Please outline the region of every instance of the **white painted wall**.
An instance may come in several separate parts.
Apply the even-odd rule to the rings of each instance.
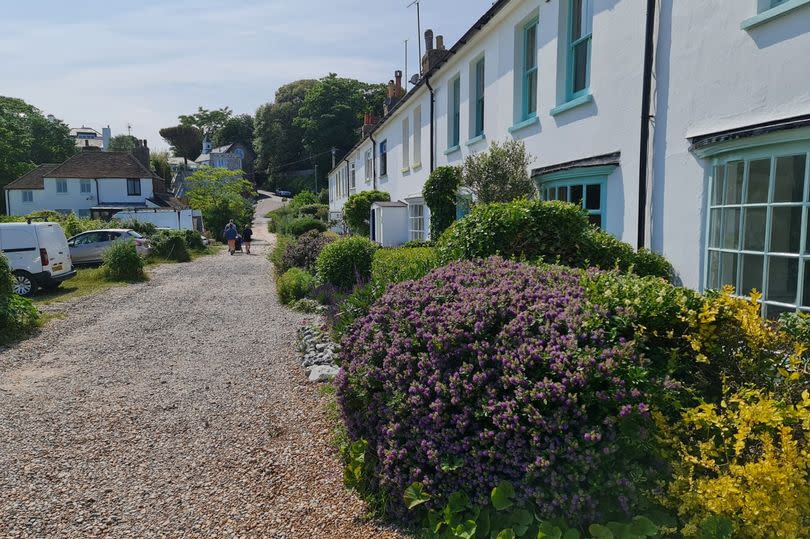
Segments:
[[[134,220],[145,223],[151,223],[160,228],[168,228],[180,230],[195,230],[194,216],[201,219],[201,211],[189,209],[181,210],[155,209],[153,210],[125,211],[119,212],[113,215],[113,219],[126,220]]]
[[[90,188],[90,193],[81,193],[81,179],[66,179],[67,185],[67,193],[57,193],[57,180],[52,178],[44,178],[44,189],[32,190],[33,196],[33,203],[23,203],[23,190],[8,190],[9,208],[9,215],[25,215],[34,211],[45,210],[70,210],[78,214],[82,210],[88,210],[94,206],[125,203],[130,204],[146,204],[146,199],[153,196],[152,178],[141,178],[141,196],[128,196],[127,191],[127,180],[119,178],[104,178],[97,180],[89,180]]]

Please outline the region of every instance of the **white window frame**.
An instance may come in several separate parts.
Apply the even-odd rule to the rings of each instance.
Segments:
[[[82,179],[80,182],[80,192],[83,194],[88,194],[92,193],[92,185],[90,181],[91,180]]]
[[[127,196],[131,197],[136,196],[142,196],[142,183],[140,178],[127,178],[126,182],[127,192]],[[130,189],[131,186],[135,187],[136,183],[137,181],[137,193],[134,193],[135,189]]]
[[[29,204],[33,203],[33,190],[23,190],[22,193],[22,202],[26,204]]]
[[[421,160],[422,138],[422,111],[421,104],[415,107],[413,114],[413,154],[411,167],[415,169],[422,166]]]
[[[350,165],[350,181],[349,183],[350,193],[353,194],[356,192],[356,162],[352,161]]]
[[[409,118],[402,119],[402,167],[401,172],[406,174],[410,169],[410,135]]]
[[[425,205],[422,200],[408,201],[408,215],[409,237],[409,241],[424,241],[426,238],[425,229]]]
[[[68,184],[67,179],[57,179],[55,180],[56,184],[56,193],[59,194],[67,194],[68,192]]]
[[[365,153],[365,163],[364,167],[365,169],[365,179],[366,183],[370,183],[372,181],[374,172],[373,169],[373,149],[368,149]]]

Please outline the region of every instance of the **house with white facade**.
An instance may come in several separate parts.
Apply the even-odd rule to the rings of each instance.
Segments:
[[[6,205],[9,215],[26,215],[36,211],[51,210],[66,214],[73,212],[78,216],[108,219],[114,214],[126,210],[153,208],[172,208],[188,207],[167,193],[164,180],[152,173],[136,155],[125,152],[106,152],[87,150],[74,155],[61,164],[44,164],[5,186]],[[144,156],[148,164],[148,148]],[[139,148],[143,150],[145,146],[140,143]]]
[[[330,212],[337,217],[350,193],[375,188],[391,193],[391,201],[407,205],[407,229],[399,234],[401,240],[425,238],[430,217],[420,195],[430,171],[441,165],[461,165],[468,154],[486,151],[492,141],[522,140],[535,159],[530,171],[542,198],[583,204],[593,223],[626,242],[662,253],[672,262],[683,285],[702,289],[731,284],[741,296],[756,288],[764,293],[763,311],[768,317],[796,308],[810,312],[810,70],[805,69],[810,48],[810,0],[691,0],[663,2],[650,0],[499,0],[447,52],[429,36],[420,81],[379,121],[365,128],[365,135],[330,174]],[[378,208],[373,219],[401,221],[401,206]]]

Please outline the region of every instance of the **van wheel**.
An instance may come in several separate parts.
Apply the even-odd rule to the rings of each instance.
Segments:
[[[33,279],[33,276],[27,272],[23,271],[15,271],[13,274],[13,279],[12,288],[14,293],[23,296],[31,296],[36,290],[36,286]]]

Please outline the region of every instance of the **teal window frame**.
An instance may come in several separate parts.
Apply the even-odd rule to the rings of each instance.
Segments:
[[[588,95],[590,91],[590,79],[592,48],[592,23],[593,19],[592,0],[568,0],[568,33],[567,56],[566,95],[566,102]],[[584,43],[586,44],[585,73],[584,87],[578,90],[574,88],[576,72],[576,49]],[[575,17],[584,12],[585,16],[580,20],[581,36],[574,38],[574,31]],[[586,9],[574,10],[578,2],[580,6],[585,5]]]
[[[742,21],[740,25],[743,30],[750,30],[768,22],[786,15],[797,9],[810,4],[810,0],[774,0],[764,1],[760,0],[757,14]]]
[[[730,151],[710,159],[705,227],[704,289],[716,289],[726,285],[733,285],[735,295],[742,297],[749,296],[751,291],[743,289],[747,262],[755,261],[754,257],[762,257],[760,286],[755,288],[761,293],[761,314],[765,317],[774,318],[783,312],[794,311],[810,312],[810,298],[805,298],[807,288],[810,284],[810,221],[810,138],[806,141],[771,145],[759,145],[748,148],[733,145]],[[804,156],[804,172],[801,201],[776,201],[777,166],[781,159]],[[774,211],[800,210],[799,241],[797,252],[774,250]],[[771,292],[771,271],[773,262],[785,264],[796,264],[796,293],[792,302],[774,298]],[[749,201],[751,163],[767,161],[768,165],[767,201]],[[742,181],[739,185],[739,202],[728,200],[729,165],[742,166]],[[753,230],[746,225],[754,212],[764,212],[764,223],[760,238],[749,234]],[[726,264],[731,264],[729,275],[733,274],[733,282],[723,283]],[[762,243],[762,249],[750,247],[755,240]],[[724,244],[730,236],[735,244],[730,247]],[[737,217],[728,218],[727,213]],[[780,232],[780,240],[785,238]]]
[[[538,39],[539,17],[535,17],[524,25],[523,34],[522,75],[522,90],[521,121],[526,121],[537,117],[538,103]],[[530,39],[533,31],[534,39]]]
[[[486,87],[485,72],[485,57],[482,57],[474,63],[474,76],[473,83],[474,96],[473,109],[474,113],[473,118],[473,129],[471,139],[475,139],[484,135],[485,124],[484,120],[485,108],[485,91]]]
[[[595,225],[604,230],[607,216],[607,191],[608,177],[618,166],[611,165],[592,167],[582,167],[536,177],[540,199],[545,201],[558,200],[574,203],[579,202],[583,209],[588,212],[589,219],[593,224],[598,216],[599,224]],[[598,208],[587,208],[587,187],[596,185],[600,187]],[[582,198],[578,201],[572,199],[573,192],[572,187],[582,187]]]
[[[448,134],[448,151],[454,148],[458,149],[460,145],[460,122],[461,80],[460,75],[450,81],[450,93],[449,91],[451,117],[450,120],[450,128]]]

